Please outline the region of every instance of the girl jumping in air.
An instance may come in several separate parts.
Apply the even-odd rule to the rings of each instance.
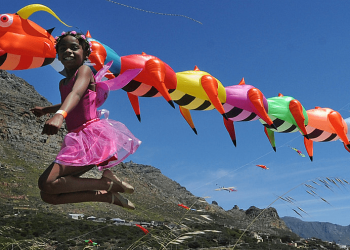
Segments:
[[[60,204],[84,202],[107,202],[130,209],[135,208],[132,202],[118,193],[133,193],[135,188],[119,179],[107,168],[114,166],[136,151],[141,142],[121,123],[113,120],[99,119],[96,104],[96,88],[94,75],[89,67],[83,64],[91,52],[90,44],[83,35],[74,31],[62,33],[57,39],[56,48],[58,59],[64,65],[67,78],[60,80],[59,86],[61,97],[61,104],[47,107],[36,107],[31,110],[37,117],[50,113],[56,114],[45,123],[42,134],[53,135],[57,133],[65,118],[68,133],[65,137],[60,151],[55,160],[44,172],[40,177],[38,183],[43,201],[52,204]],[[81,178],[80,176],[94,167],[98,166],[99,170],[104,170],[101,179]]]

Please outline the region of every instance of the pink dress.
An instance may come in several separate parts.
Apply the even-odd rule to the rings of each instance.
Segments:
[[[61,149],[56,158],[55,162],[62,165],[73,166],[97,165],[100,170],[114,166],[122,161],[131,154],[135,152],[141,143],[127,128],[123,123],[108,119],[99,119],[96,106],[96,92],[89,89],[87,89],[83,97],[74,109],[70,111],[65,120],[67,126],[68,132],[64,139]],[[63,104],[65,99],[71,91],[75,81],[74,76],[67,85],[60,84],[61,99]]]

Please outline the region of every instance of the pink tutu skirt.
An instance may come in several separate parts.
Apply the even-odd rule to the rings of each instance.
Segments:
[[[55,160],[56,163],[68,166],[76,166],[97,165],[100,170],[114,166],[121,162],[131,154],[135,152],[141,143],[142,142],[132,134],[123,123],[108,119],[96,119],[89,121],[79,128],[68,133],[65,137],[60,151]]]

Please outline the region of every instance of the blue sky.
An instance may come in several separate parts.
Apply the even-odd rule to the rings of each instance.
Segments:
[[[94,38],[108,45],[121,56],[144,52],[158,57],[168,64],[177,72],[192,70],[195,65],[219,79],[224,86],[236,85],[244,76],[246,83],[260,89],[267,99],[280,93],[297,98],[306,109],[312,109],[316,106],[332,108],[346,118],[350,116],[349,84],[350,76],[350,30],[350,1],[298,0],[285,1],[269,0],[260,1],[252,0],[190,1],[186,0],[168,1],[119,0],[120,3],[155,12],[185,15],[201,22],[202,24],[183,17],[152,14],[125,7],[103,0],[63,0],[41,2],[49,7],[65,22],[85,32],[89,30]],[[350,181],[349,164],[350,156],[340,142],[314,143],[314,162],[300,156],[288,146],[296,147],[306,154],[302,137],[299,133],[285,134],[276,134],[277,153],[273,151],[263,131],[263,127],[259,121],[235,123],[238,147],[234,147],[223,124],[221,115],[216,111],[190,111],[199,135],[194,134],[180,114],[178,108],[174,109],[161,98],[140,98],[142,123],[138,122],[124,91],[112,92],[103,107],[111,111],[110,118],[123,122],[143,142],[138,151],[127,159],[140,164],[150,165],[160,169],[163,174],[176,181],[197,196],[211,196],[206,200],[210,203],[214,200],[227,211],[235,205],[247,210],[252,205],[261,208],[267,207],[278,196],[290,190],[288,195],[297,201],[294,205],[279,200],[271,206],[276,207],[280,216],[298,216],[293,210],[298,206],[308,213],[301,218],[306,221],[322,221],[349,226],[350,188],[335,188],[331,191],[323,186],[315,191],[332,205],[310,195],[301,184],[318,178],[339,177]],[[58,83],[61,77],[50,65],[39,69],[11,72],[23,78],[51,102],[55,104],[60,102]],[[46,29],[55,27],[54,36],[71,29],[64,26],[48,13],[38,11],[29,18]],[[14,13],[32,1],[6,1],[2,4],[1,13]],[[238,192],[213,191],[218,186],[235,186]],[[268,165],[269,170],[261,170],[256,164]]]

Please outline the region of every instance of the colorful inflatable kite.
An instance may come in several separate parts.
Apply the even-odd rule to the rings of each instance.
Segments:
[[[260,90],[250,85],[246,85],[243,78],[240,83],[237,85],[225,87],[226,95],[226,101],[223,105],[226,115],[229,119],[224,119],[224,123],[233,143],[236,147],[236,138],[234,126],[234,121],[250,121],[260,119],[264,120],[269,126],[274,126],[272,121],[267,113],[268,108],[268,104],[266,99]]]
[[[127,93],[135,113],[140,121],[141,118],[138,97],[154,97],[163,96],[172,107],[175,108],[170,96],[168,90],[176,89],[177,83],[176,75],[172,68],[155,56],[144,54],[146,53],[124,56],[120,57],[113,49],[92,38],[90,32],[87,32],[86,36],[92,44],[92,52],[89,59],[93,65],[92,67],[97,71],[101,69],[106,62],[110,61],[114,61],[115,65],[109,70],[112,74],[108,77],[113,78],[130,69],[142,69],[142,71],[128,84],[123,88]]]
[[[173,69],[157,57],[143,53],[134,55],[120,56],[111,48],[95,39],[87,32],[86,36],[92,44],[92,52],[89,58],[91,67],[96,74],[97,106],[101,106],[105,101],[110,91],[122,88],[127,94],[139,121],[141,118],[138,97],[155,97],[162,96],[175,108],[174,102],[179,105],[181,113],[196,134],[197,132],[191,117],[190,110],[210,110],[215,108],[224,118],[225,126],[234,144],[236,145],[236,138],[234,126],[234,121],[249,121],[258,119],[265,127],[265,132],[272,147],[276,151],[274,132],[287,133],[299,131],[304,137],[305,146],[311,160],[313,160],[313,141],[332,141],[340,139],[344,144],[346,150],[350,152],[350,144],[348,138],[348,122],[350,125],[350,118],[345,121],[338,112],[328,108],[317,108],[306,111],[299,101],[291,97],[281,95],[266,99],[260,90],[250,85],[246,85],[243,78],[239,85],[224,87],[219,80],[208,73],[200,70],[196,66],[193,70],[175,73]],[[7,70],[19,70],[35,68],[50,64],[52,65],[56,56],[55,46],[55,40],[51,35],[52,30],[46,30],[28,19],[34,13],[38,11],[46,11],[66,25],[50,8],[40,4],[33,4],[24,7],[15,14],[0,14],[0,69]],[[107,77],[111,81],[102,81],[103,76]],[[290,147],[302,156],[300,150]]]
[[[350,128],[349,130],[350,126],[350,117],[349,117],[344,120],[347,125],[348,128],[347,137],[350,138]],[[349,150],[346,146],[345,149],[349,152],[350,152],[350,148]]]
[[[311,160],[313,160],[313,141],[321,142],[334,141],[340,139],[343,143],[348,152],[350,149],[350,143],[347,136],[348,130],[347,124],[339,113],[329,108],[324,108],[316,107],[315,109],[307,110],[307,114],[309,118],[309,121],[306,127],[309,139],[304,138],[305,145],[308,153]]]
[[[259,165],[255,165],[263,169],[267,170],[270,169],[265,166],[267,165],[261,165],[257,164]]]
[[[224,190],[229,192],[238,191],[234,188],[236,187],[221,187],[216,189],[215,190],[215,191],[219,191]]]
[[[98,245],[98,243],[93,242],[90,238],[89,240],[85,240],[85,242],[94,246]]]
[[[179,105],[181,114],[185,119],[195,133],[197,134],[197,132],[191,117],[190,110],[211,110],[215,108],[227,119],[222,103],[225,103],[226,99],[226,95],[224,87],[219,80],[215,78],[208,73],[200,70],[196,65],[194,70],[187,71],[181,72],[176,73],[177,83],[176,89],[169,90],[170,95],[172,99],[175,103]]]
[[[190,210],[190,208],[181,203],[182,204],[178,204],[178,206],[185,208],[186,210]]]
[[[55,44],[55,40],[51,33],[54,29],[46,30],[35,23],[28,19],[34,12],[41,11],[46,11],[52,15],[65,25],[51,9],[41,4],[33,4],[24,7],[15,14],[0,14],[0,69],[7,70],[21,70],[41,67],[49,64],[53,62],[56,56]]]
[[[259,119],[261,123],[265,126],[265,133],[267,136],[275,152],[276,150],[274,132],[286,133],[290,133],[300,131],[307,138],[307,134],[305,126],[308,122],[308,117],[305,109],[300,103],[300,102],[292,97],[286,96],[279,94],[278,97],[267,98],[268,106],[268,114],[272,121],[273,120],[274,127],[270,126],[263,119]]]
[[[148,234],[149,232],[147,229],[142,226],[138,224],[134,224],[141,229],[145,234]]]
[[[293,147],[289,146],[290,148],[297,152],[300,156],[305,157],[305,155],[299,150]]]

